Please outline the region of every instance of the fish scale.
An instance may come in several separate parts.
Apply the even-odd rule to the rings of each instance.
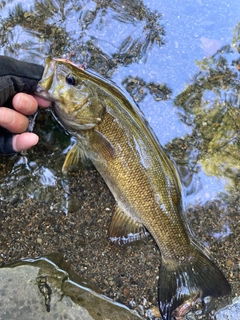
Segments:
[[[185,235],[180,216],[167,193],[161,193],[162,202],[167,208],[164,214],[159,204],[156,202],[151,179],[145,167],[139,165],[140,157],[133,148],[129,147],[129,143],[122,129],[112,116],[108,114],[108,108],[104,117],[101,123],[96,127],[111,143],[114,147],[119,144],[125,152],[116,155],[116,158],[108,162],[108,170],[112,170],[106,174],[102,174],[105,180],[115,172],[117,184],[121,185],[121,194],[124,194],[126,199],[131,202],[131,208],[134,208],[135,216],[142,216],[141,221],[153,236],[160,248],[163,258],[171,257],[172,259],[177,260],[179,256],[184,256],[189,253],[189,238]],[[163,177],[162,167],[158,168],[160,162],[156,160],[151,175],[159,178],[158,183],[163,185],[159,176]],[[177,245],[171,246],[173,234],[180,234],[180,238]],[[101,169],[101,158],[99,165],[97,161],[93,162],[99,172],[107,169]],[[118,193],[118,187],[115,183],[110,189],[114,194]],[[175,221],[175,224],[169,222],[169,220]],[[164,183],[167,180],[162,178]],[[119,195],[115,195],[116,200]],[[178,200],[180,206],[180,197]],[[111,133],[114,132],[114,137]],[[169,237],[167,241],[165,239]]]
[[[76,138],[76,144],[68,151],[62,170],[77,164],[79,159],[89,158],[101,175],[114,196],[117,203],[116,211],[113,215],[109,231],[110,239],[123,243],[141,238],[146,235],[145,227],[154,238],[161,252],[159,274],[158,298],[160,311],[164,320],[170,320],[172,316],[183,317],[199,296],[203,299],[207,296],[216,297],[222,296],[230,293],[230,287],[222,272],[215,265],[201,250],[189,233],[183,221],[181,187],[179,176],[173,162],[169,159],[139,108],[133,102],[126,98],[125,94],[111,82],[97,75],[79,68],[74,64],[64,59],[57,59],[47,58],[44,73],[38,88],[38,94],[54,102],[52,110],[58,120],[67,131]]]

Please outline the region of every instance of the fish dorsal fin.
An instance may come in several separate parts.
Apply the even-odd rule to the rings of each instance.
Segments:
[[[115,156],[115,151],[113,146],[111,143],[103,134],[96,130],[93,130],[92,135],[92,145],[98,154],[99,154],[106,160],[112,160]]]
[[[149,234],[148,233],[142,224],[138,222],[131,217],[127,214],[118,206],[117,206],[115,211],[113,215],[109,231],[110,240],[113,242],[117,242],[119,244],[123,244],[139,240],[147,236]]]
[[[77,166],[80,161],[83,165],[86,161],[87,163],[87,158],[83,150],[79,144],[80,143],[75,143],[71,149],[68,152],[65,159],[64,163],[62,167],[62,172],[65,173],[70,169],[71,169]]]

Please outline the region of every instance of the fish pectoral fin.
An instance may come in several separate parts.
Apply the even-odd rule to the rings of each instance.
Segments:
[[[92,133],[92,144],[98,154],[101,154],[105,160],[110,160],[114,158],[115,156],[115,151],[113,146],[111,143],[103,134],[96,130],[93,130]]]
[[[88,160],[84,152],[79,143],[75,143],[71,149],[68,152],[65,159],[64,163],[62,167],[62,172],[65,173],[69,170],[77,166],[79,162],[84,166],[85,166],[88,161]]]
[[[123,244],[139,240],[147,236],[149,234],[148,233],[142,224],[138,222],[130,216],[123,211],[118,205],[113,215],[109,231],[109,236],[111,241],[119,244]]]

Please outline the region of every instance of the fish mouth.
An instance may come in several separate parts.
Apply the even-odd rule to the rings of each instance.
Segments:
[[[38,84],[34,92],[35,95],[47,101],[53,102],[57,102],[57,99],[53,98],[49,93],[48,91],[44,89],[41,85]]]
[[[64,124],[63,123],[64,120],[60,121],[60,116],[56,107],[57,104],[59,100],[55,98],[52,97],[48,91],[43,88],[40,84],[38,84],[34,92],[34,95],[43,99],[47,101],[51,102],[51,108],[50,110],[52,115],[58,124],[66,134],[69,134]]]

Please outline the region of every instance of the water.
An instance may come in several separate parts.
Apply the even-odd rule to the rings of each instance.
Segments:
[[[240,172],[239,137],[240,119],[239,72],[240,30],[238,1],[185,1],[181,4],[175,0],[166,2],[157,0],[145,1],[31,1],[15,1],[1,2],[1,46],[0,53],[24,60],[44,64],[44,58],[49,55],[58,57],[69,56],[76,63],[86,63],[89,68],[113,80],[118,86],[123,87],[131,94],[145,114],[161,143],[176,162],[182,179],[186,217],[194,235],[200,238],[207,247],[220,240],[231,247],[231,235],[236,239],[239,235],[239,176]],[[4,177],[1,186],[1,199],[15,201],[16,194],[21,200],[30,197],[41,199],[47,197],[50,208],[61,208],[67,215],[69,192],[68,179],[62,176],[61,165],[70,141],[48,115],[39,120],[35,130],[39,133],[48,156],[44,157],[31,151],[20,158],[16,158],[10,175]],[[52,204],[49,192],[55,193],[57,188],[60,201]],[[239,296],[239,285],[235,284],[234,294]],[[216,215],[211,209],[212,204],[221,215]],[[210,219],[206,221],[205,212],[209,212]],[[27,181],[29,187],[24,189]]]

